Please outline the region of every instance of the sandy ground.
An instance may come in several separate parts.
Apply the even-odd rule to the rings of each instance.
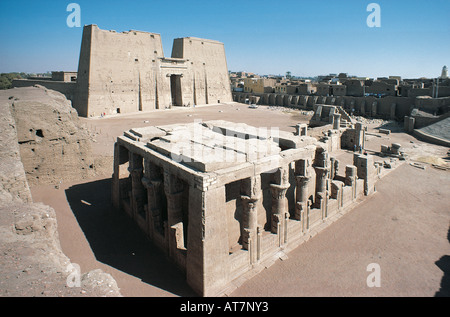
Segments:
[[[278,261],[234,291],[230,296],[430,296],[442,295],[449,296],[450,252],[450,197],[450,171],[436,169],[428,163],[444,163],[448,148],[427,144],[401,132],[401,128],[395,125],[383,126],[394,131],[389,135],[381,135],[376,129],[379,124],[374,123],[369,125],[366,145],[369,151],[379,151],[381,144],[400,143],[412,162],[418,162],[427,168],[421,169],[411,166],[408,160],[377,182],[377,192],[319,234],[288,254],[288,259]],[[179,296],[196,296],[185,282],[184,277],[161,251],[152,246],[125,216],[111,214],[110,192],[112,165],[110,170],[106,170],[103,176],[80,183],[62,183],[58,190],[53,186],[42,186],[31,188],[34,201],[44,202],[56,210],[62,249],[72,262],[80,265],[82,273],[98,268],[114,277],[124,296],[149,296],[156,297]],[[309,116],[298,111],[280,108],[262,107],[251,109],[242,104],[233,104],[170,110],[83,120],[90,129],[96,132],[94,147],[96,154],[112,156],[114,139],[130,128],[154,125],[221,119],[236,122],[244,122],[255,126],[276,127],[286,131],[295,131],[295,123],[308,122]],[[370,273],[366,266],[374,262],[380,266],[381,287],[368,287],[366,281]],[[338,156],[343,166],[351,161],[351,153],[342,150]]]

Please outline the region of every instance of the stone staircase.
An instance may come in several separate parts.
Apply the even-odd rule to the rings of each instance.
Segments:
[[[352,119],[348,113],[340,106],[336,106],[336,107],[338,111],[341,116],[340,127],[343,128],[349,127],[354,123]]]

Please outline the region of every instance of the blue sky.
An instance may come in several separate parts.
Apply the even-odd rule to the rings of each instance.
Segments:
[[[55,70],[77,70],[82,32],[82,28],[69,28],[65,22],[70,12],[65,11],[70,2],[79,3],[81,10],[81,25],[96,24],[102,29],[121,31],[136,30],[161,33],[165,56],[170,56],[173,38],[192,36],[222,41],[225,45],[228,67],[232,71],[246,71],[262,74],[284,74],[288,71],[297,76],[311,76],[343,72],[353,75],[374,77],[399,75],[405,78],[439,76],[443,65],[450,66],[450,0],[419,1],[415,0],[324,0],[320,1],[282,0],[275,1],[257,0],[208,0],[161,1],[115,0],[106,1],[94,0],[44,0],[40,1],[10,0],[0,0],[0,72],[43,72]],[[369,28],[365,22],[369,14],[366,10],[368,3],[379,3],[381,10],[381,27]]]

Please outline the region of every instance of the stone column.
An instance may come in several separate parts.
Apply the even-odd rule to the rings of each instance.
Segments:
[[[334,113],[333,116],[333,128],[334,130],[338,130],[340,129],[341,115],[340,113]]]
[[[333,164],[333,173],[331,179],[334,179],[337,175],[339,168],[339,160],[335,159],[334,163]]]
[[[164,226],[162,215],[162,202],[161,200],[163,196],[162,187],[163,182],[161,173],[159,167],[147,160],[144,160],[145,169],[145,173],[142,181],[143,185],[147,188],[147,205],[149,229],[149,234],[152,235],[155,231],[162,235],[164,234],[163,230]]]
[[[356,197],[356,187],[357,171],[357,167],[353,165],[347,165],[345,175],[346,175],[345,184],[352,187],[352,199],[355,199]]]
[[[259,199],[258,198],[254,198],[247,196],[240,196],[243,204],[243,226],[242,243],[244,249],[249,250],[249,246],[250,242],[255,236],[257,229],[257,208],[256,206]]]
[[[147,212],[149,216],[149,222],[151,222],[151,213],[150,213],[152,206],[153,195],[153,191],[152,184],[147,175],[144,175],[141,180],[142,184],[147,191]]]
[[[129,161],[129,153],[126,148],[121,146],[116,142],[114,146],[114,162],[112,180],[112,203],[115,210],[121,210],[121,202],[124,198],[122,194],[123,190],[120,178],[120,165],[124,164]]]
[[[287,212],[287,202],[286,193],[288,188],[290,187],[288,173],[288,169],[283,167],[278,169],[276,173],[276,183],[270,185],[272,196],[272,206],[271,229],[272,233],[280,234],[280,236],[284,236],[285,219],[285,215]]]
[[[119,152],[119,144],[116,142],[114,145],[114,156],[112,182],[112,203],[113,207],[115,210],[119,210],[120,208],[121,195],[120,194],[120,173]]]
[[[277,234],[281,237],[285,236],[284,228],[285,226],[285,216],[287,212],[286,209],[286,193],[289,185],[270,184],[270,188],[272,193],[272,209],[271,228],[271,232]]]
[[[361,123],[355,123],[355,143],[358,151],[364,149],[364,131],[363,127]]]
[[[262,195],[261,190],[261,179],[259,175],[242,180],[241,185],[241,193],[242,191],[241,200],[243,205],[243,209],[242,222],[243,220],[242,244],[243,248],[250,251],[250,259],[251,263],[255,263],[257,261],[258,247],[258,212],[257,205]]]
[[[311,177],[309,176],[296,176],[296,205],[295,214],[294,218],[301,221],[304,221],[304,214],[306,210],[306,205],[308,197],[308,186],[311,179]]]
[[[136,219],[139,213],[144,212],[144,195],[146,195],[144,186],[142,185],[143,169],[143,159],[140,155],[130,152],[130,158],[129,171],[131,175],[131,200],[130,198],[132,213],[132,217]]]
[[[243,214],[244,226],[242,234],[242,243],[243,249],[250,251],[250,263],[254,263],[257,261],[258,247],[258,235],[257,212],[257,205],[258,199],[253,198],[246,196],[241,196],[242,201],[243,205]]]
[[[162,197],[163,185],[162,180],[158,179],[153,179],[151,180],[152,190],[152,201],[151,206],[152,206],[151,210],[152,216],[155,222],[153,223],[157,223],[162,229],[163,227],[163,223],[161,207],[162,209],[162,203],[161,199]]]
[[[326,167],[314,167],[314,168],[316,172],[316,197],[319,192],[326,193],[327,191],[327,187],[328,175],[329,169]]]
[[[308,203],[308,189],[311,178],[310,176],[296,176],[296,199],[295,212],[294,219],[301,221],[302,232],[304,232],[306,223]]]
[[[334,157],[330,157],[330,171],[329,176],[330,180],[333,180],[335,176],[335,166],[336,158]]]

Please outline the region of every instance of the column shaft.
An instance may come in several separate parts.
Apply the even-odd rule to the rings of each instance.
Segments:
[[[287,213],[286,206],[286,198],[285,196],[289,185],[270,184],[270,188],[272,193],[272,210],[271,233],[280,233],[279,228],[283,229],[285,214]]]
[[[304,213],[306,209],[306,205],[308,197],[308,186],[311,179],[311,177],[307,176],[296,176],[296,203],[295,216],[294,218],[301,221],[304,221]]]

